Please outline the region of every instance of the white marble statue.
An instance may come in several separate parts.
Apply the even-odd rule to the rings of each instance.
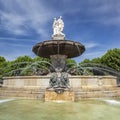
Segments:
[[[62,33],[62,32],[64,28],[64,23],[62,19],[62,16],[59,16],[61,17],[57,20],[58,19],[54,18],[53,27],[53,36],[56,35],[64,35],[64,33]]]
[[[53,35],[56,35],[58,32],[58,23],[56,19],[57,18],[54,18],[53,27]]]

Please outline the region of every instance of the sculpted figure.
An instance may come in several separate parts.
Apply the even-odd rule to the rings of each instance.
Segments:
[[[61,83],[62,87],[69,88],[70,85],[69,84],[68,74],[66,73],[62,73],[61,76]]]
[[[60,16],[59,20],[58,18],[58,23],[59,27],[58,28],[58,33],[60,34],[64,34],[62,33],[64,26],[64,22],[63,24],[62,16]]]
[[[53,33],[54,35],[58,33],[58,23],[56,19],[57,18],[54,18],[53,27]]]
[[[59,34],[64,35],[62,32],[64,28],[64,23],[62,19],[62,16],[60,16],[60,17],[57,21],[55,17],[54,19],[53,26],[53,35],[61,35]]]
[[[54,73],[50,79],[49,84],[51,89],[52,88],[59,86],[58,85],[58,77],[56,73]]]

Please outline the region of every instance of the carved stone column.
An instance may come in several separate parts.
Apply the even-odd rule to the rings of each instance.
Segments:
[[[61,55],[57,54],[59,55],[52,55],[50,56],[52,63],[53,69],[54,67],[56,72],[60,72],[64,71],[66,64],[66,60],[67,56],[65,55]]]

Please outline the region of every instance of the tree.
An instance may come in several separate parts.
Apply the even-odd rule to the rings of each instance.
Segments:
[[[120,71],[120,49],[116,48],[114,48],[116,49],[108,50],[106,54],[101,57],[101,63],[110,67],[118,71]]]
[[[44,59],[42,57],[38,57],[38,56],[34,58],[33,59],[34,62],[41,61]]]
[[[71,68],[72,67],[76,66],[77,65],[75,60],[71,59],[67,59],[66,62],[67,66]]]
[[[5,62],[6,62],[6,59],[4,57],[0,56],[0,63]]]
[[[66,62],[66,69],[69,74],[76,75],[77,74],[76,67],[77,69],[77,64],[75,60],[71,59],[67,59]]]
[[[86,63],[90,63],[92,62],[88,59],[85,59],[85,60],[79,63],[79,65],[82,64]]]
[[[97,65],[97,63],[100,64],[101,64],[101,58],[97,57],[99,58],[95,58],[91,60],[92,63],[96,63]]]
[[[41,57],[36,56],[38,57],[33,58],[33,62],[42,61],[50,62],[50,59]]]
[[[6,59],[4,57],[0,56],[0,77],[4,74],[5,70],[4,69],[7,65]]]
[[[17,58],[14,62],[32,62],[33,61],[31,57],[24,55],[26,56],[21,56]]]
[[[32,59],[31,57],[27,56],[22,56],[18,57],[16,60],[12,61],[9,61],[7,64],[6,68],[4,69],[5,73],[5,75],[9,75],[10,76],[20,74],[21,71],[27,66],[31,64],[33,60]]]
[[[120,73],[119,75],[120,69],[120,49],[116,48],[115,49],[109,50],[108,50],[106,54],[105,54],[100,58],[95,58],[91,60],[87,59],[86,59],[80,63],[79,62],[80,67],[87,68],[91,69],[94,75],[95,74],[101,74],[99,75],[106,74],[110,74],[115,76],[120,77]]]
[[[33,57],[34,67],[34,68],[37,74],[41,75],[45,75],[48,74],[51,63],[50,59],[48,58],[38,57],[38,56],[34,58]]]
[[[50,59],[41,57],[35,57],[33,60],[34,64],[35,62],[39,64],[40,64],[40,65],[45,67],[49,67],[51,63]]]

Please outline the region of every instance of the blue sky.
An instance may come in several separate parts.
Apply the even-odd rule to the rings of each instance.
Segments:
[[[7,61],[13,60],[20,56],[29,55],[27,56],[36,57],[32,51],[32,47],[37,43],[42,41],[51,39],[51,36],[53,32],[52,27],[54,17],[59,18],[59,16],[62,16],[65,25],[64,32],[66,36],[66,39],[73,40],[77,41],[85,45],[86,49],[82,56],[73,59],[79,62],[85,59],[92,59],[96,57],[100,57],[107,52],[107,50],[115,48],[120,48],[120,0],[0,0],[0,56],[5,57]]]

